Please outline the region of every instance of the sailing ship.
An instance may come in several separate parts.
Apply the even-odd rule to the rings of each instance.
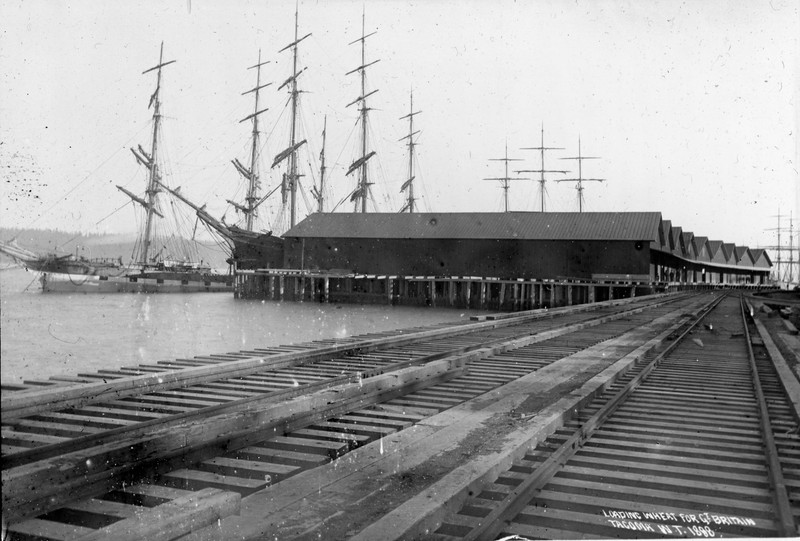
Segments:
[[[121,259],[89,259],[75,255],[38,254],[20,247],[14,242],[0,243],[0,252],[10,256],[22,266],[41,273],[42,290],[46,292],[98,292],[102,293],[121,292],[210,292],[233,291],[233,276],[213,272],[209,266],[198,259],[196,248],[192,251],[191,243],[173,231],[165,231],[157,221],[166,220],[160,202],[162,189],[165,185],[159,158],[161,119],[161,96],[162,69],[176,61],[163,61],[163,41],[158,64],[142,73],[156,72],[156,87],[148,106],[153,108],[153,123],[151,145],[148,152],[141,145],[131,150],[137,162],[147,170],[147,187],[143,198],[122,186],[116,187],[145,211],[145,219],[137,241],[136,261],[124,265]]]
[[[261,68],[270,61],[262,61],[261,50],[256,64],[246,69],[256,69],[256,85],[241,95],[254,94],[254,111],[239,121],[252,123],[249,158],[247,165],[236,159],[231,160],[234,168],[247,183],[246,194],[243,201],[239,202],[228,199],[227,201],[243,218],[241,225],[226,223],[224,218],[218,220],[206,210],[204,205],[198,205],[181,193],[180,188],[173,189],[160,185],[167,191],[194,210],[198,218],[221,237],[230,256],[228,260],[236,273],[271,268],[280,268],[283,263],[283,239],[271,231],[257,229],[257,219],[261,205],[280,189],[282,205],[288,208],[288,228],[293,227],[297,221],[297,198],[301,175],[298,171],[298,152],[307,142],[306,138],[298,141],[298,98],[302,91],[298,87],[298,78],[306,69],[298,69],[298,45],[312,34],[299,36],[298,14],[296,10],[294,40],[278,52],[292,51],[292,73],[277,89],[288,89],[290,114],[289,146],[274,156],[271,169],[286,164],[286,171],[281,174],[281,182],[266,194],[261,196],[261,172],[259,166],[260,138],[259,117],[269,109],[260,107],[261,90],[273,83],[261,83]],[[312,190],[321,213],[323,204],[324,152],[323,147],[320,187]]]
[[[280,236],[298,223],[298,193],[301,188],[301,174],[298,169],[298,152],[309,143],[298,135],[298,98],[303,91],[298,88],[298,80],[306,68],[298,67],[298,47],[311,33],[301,36],[299,32],[298,13],[296,9],[293,41],[277,52],[291,52],[291,72],[276,90],[288,90],[286,106],[289,111],[288,145],[274,156],[270,169],[285,167],[276,186],[262,197],[261,192],[262,173],[259,169],[260,136],[259,119],[268,109],[260,107],[261,91],[272,83],[261,83],[261,67],[269,62],[262,60],[260,50],[257,63],[247,69],[256,69],[256,85],[241,95],[253,94],[254,100],[253,112],[239,121],[252,123],[248,161],[244,163],[237,159],[232,160],[233,166],[247,184],[244,199],[240,201],[226,200],[243,218],[238,225],[229,224],[211,215],[206,208],[193,202],[178,189],[163,188],[194,210],[198,218],[221,237],[230,255],[228,261],[233,266],[235,274],[246,274],[265,269],[282,269],[284,261],[284,239]],[[367,202],[372,198],[367,164],[377,153],[368,147],[367,118],[370,109],[366,100],[378,90],[367,91],[365,71],[379,60],[367,61],[365,46],[366,39],[374,34],[365,32],[365,18],[362,12],[362,35],[349,44],[361,44],[361,64],[344,75],[360,74],[360,95],[346,106],[358,106],[358,122],[360,126],[359,156],[348,167],[345,177],[357,173],[357,180],[354,188],[340,203],[347,201],[353,204],[353,212],[367,212]],[[409,134],[400,140],[407,140],[409,151],[408,177],[400,189],[408,195],[401,212],[415,212],[413,151],[416,144],[414,137],[420,132],[414,131],[413,119],[420,111],[414,111],[412,94],[410,113],[400,118],[409,120]],[[263,203],[279,191],[281,200],[280,216],[287,214],[288,222],[277,232],[256,229],[256,218]],[[310,192],[316,203],[316,212],[325,212],[326,174],[325,158],[326,118],[324,122],[318,182],[311,187]]]

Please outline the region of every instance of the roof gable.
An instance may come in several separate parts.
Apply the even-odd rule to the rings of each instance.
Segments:
[[[738,265],[747,266],[752,266],[754,262],[752,256],[748,247],[744,246],[736,246],[735,251],[737,263]]]
[[[670,229],[670,250],[677,255],[681,255],[680,250],[680,239],[682,235],[682,228],[679,226],[672,226]]]
[[[693,256],[692,241],[694,236],[692,232],[683,232],[680,236],[680,248],[682,253],[684,257],[688,258],[692,258]]]
[[[711,262],[722,263],[726,263],[727,259],[723,250],[722,249],[723,242],[721,241],[711,240],[707,242],[707,247]]]
[[[707,245],[708,241],[707,237],[702,237],[696,236],[692,239],[692,243],[693,253],[695,258],[700,261],[710,261],[711,257]]]
[[[770,268],[772,264],[768,254],[765,249],[755,248],[757,249],[750,249],[751,256],[754,262],[754,266],[761,268]]]
[[[725,257],[726,264],[731,264],[736,265],[737,259],[735,253],[735,244],[731,243],[723,243],[722,247],[723,253]]]

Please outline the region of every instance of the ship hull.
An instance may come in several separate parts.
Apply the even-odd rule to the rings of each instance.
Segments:
[[[203,275],[198,273],[185,275],[163,272],[159,273],[105,277],[101,276],[43,273],[41,279],[42,291],[46,293],[69,293],[92,294],[130,293],[197,293],[201,292],[218,293],[232,293],[234,289],[232,277],[220,275]]]
[[[238,270],[252,270],[283,267],[284,253],[284,239],[268,234],[256,234],[232,227],[231,228],[233,246],[231,261]]]

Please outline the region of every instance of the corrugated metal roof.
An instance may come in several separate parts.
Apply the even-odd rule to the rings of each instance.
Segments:
[[[659,212],[581,213],[562,213],[511,212],[507,213],[319,213],[311,215],[284,234],[284,237],[372,238],[489,239],[551,240],[657,240],[661,217]]]

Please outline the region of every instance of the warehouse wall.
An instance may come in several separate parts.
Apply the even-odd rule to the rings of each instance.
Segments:
[[[284,267],[317,270],[342,269],[358,273],[418,276],[479,276],[503,278],[572,278],[591,279],[593,274],[615,274],[648,275],[650,259],[648,243],[636,243],[632,241],[545,241],[521,240],[374,239],[323,238],[286,238]]]

